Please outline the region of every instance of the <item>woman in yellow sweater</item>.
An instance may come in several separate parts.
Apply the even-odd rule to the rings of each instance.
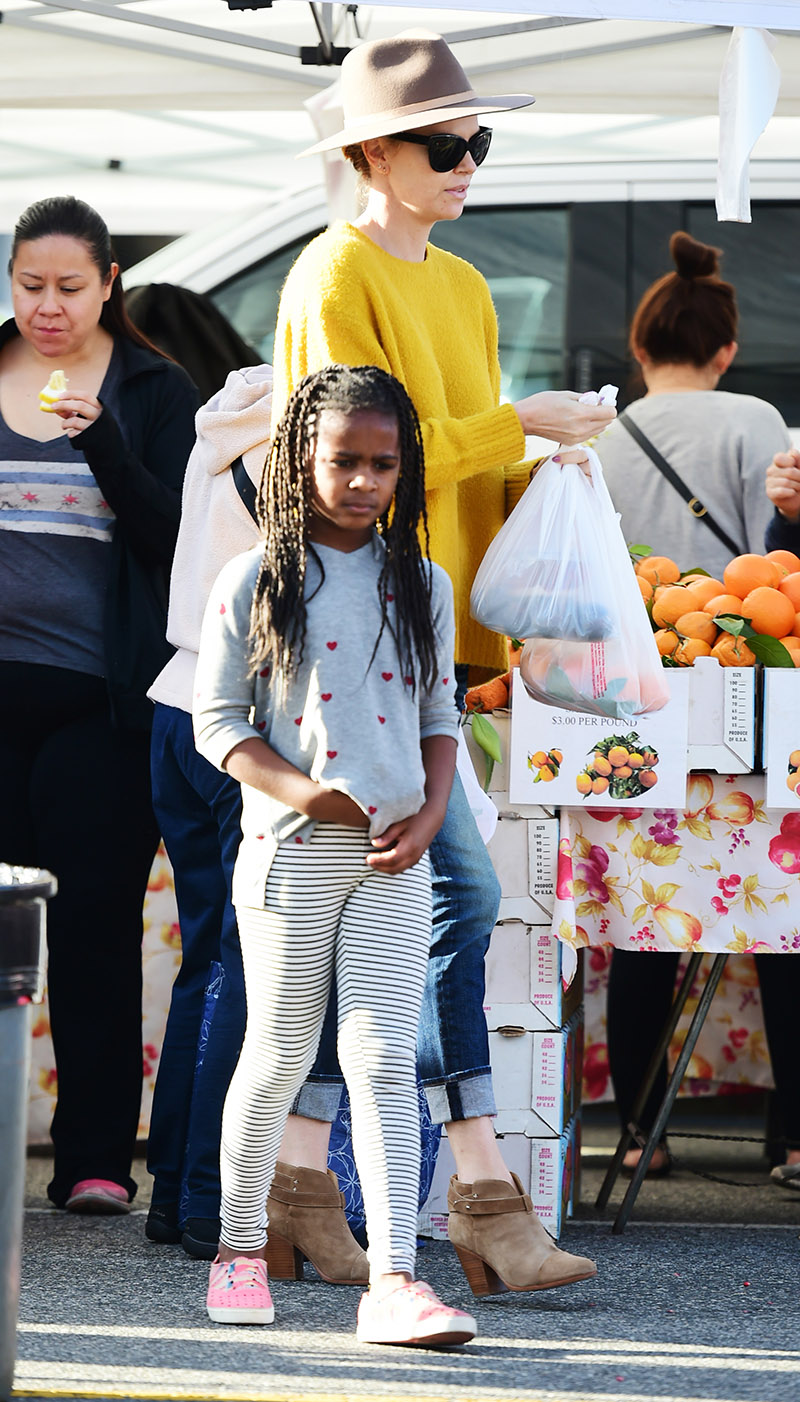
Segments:
[[[480,98],[443,39],[421,30],[353,49],[341,67],[345,128],[311,150],[344,149],[368,188],[366,207],[357,222],[337,224],[314,240],[294,263],[282,292],[275,344],[273,423],[277,422],[294,387],[303,376],[331,363],[376,364],[402,381],[419,411],[425,451],[431,555],[452,576],[457,624],[457,677],[465,683],[467,664],[497,669],[505,665],[502,642],[469,618],[469,590],[479,562],[504,519],[506,483],[529,472],[522,464],[526,433],[577,444],[606,427],[614,411],[585,406],[572,391],[539,393],[513,405],[500,405],[497,320],[487,283],[472,265],[427,243],[434,222],[460,216],[474,172],[486,156],[492,134],[477,122],[478,114],[528,105],[530,96]],[[498,884],[457,779],[445,823],[430,848],[434,890],[434,933],[419,1038],[420,1067],[434,1121],[445,1122],[458,1170],[449,1190],[450,1232],[475,1294],[544,1288],[595,1275],[594,1262],[559,1251],[541,1227],[526,1194],[502,1161],[490,1120],[495,1111],[483,1004],[485,955],[498,910]],[[294,1159],[310,1169],[323,1167],[328,1125],[303,1119],[291,1122]]]

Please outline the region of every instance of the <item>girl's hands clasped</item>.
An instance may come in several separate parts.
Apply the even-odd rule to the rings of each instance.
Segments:
[[[69,390],[53,406],[53,410],[62,421],[62,427],[70,438],[75,437],[100,416],[103,411],[103,406],[97,397],[83,392]]]
[[[398,874],[416,865],[441,827],[444,815],[441,811],[434,812],[430,804],[426,803],[416,814],[390,825],[383,834],[373,840],[372,844],[377,850],[366,857],[366,863],[375,870],[387,874]]]

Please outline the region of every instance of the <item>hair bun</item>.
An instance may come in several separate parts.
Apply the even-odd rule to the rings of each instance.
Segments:
[[[670,239],[670,252],[680,277],[690,280],[697,278],[719,275],[719,262],[723,250],[702,243],[683,231],[676,231]]]

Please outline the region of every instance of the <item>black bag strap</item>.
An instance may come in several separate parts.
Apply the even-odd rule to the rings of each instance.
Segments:
[[[235,486],[242,501],[254,521],[258,524],[256,508],[257,491],[247,472],[241,454],[231,465],[231,470]]]
[[[706,508],[698,498],[694,496],[686,484],[628,414],[624,412],[617,420],[629,433],[640,447],[688,505],[689,510],[694,517],[702,521],[735,556],[744,553],[742,549],[723,529],[708,512]]]

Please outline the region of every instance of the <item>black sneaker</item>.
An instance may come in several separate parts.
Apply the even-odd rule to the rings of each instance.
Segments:
[[[181,1229],[178,1225],[178,1211],[177,1204],[171,1204],[159,1205],[151,1204],[145,1224],[145,1235],[148,1240],[160,1244],[177,1244],[181,1242],[182,1236]]]
[[[188,1218],[181,1239],[184,1250],[192,1258],[213,1261],[217,1255],[220,1232],[220,1218]]]

